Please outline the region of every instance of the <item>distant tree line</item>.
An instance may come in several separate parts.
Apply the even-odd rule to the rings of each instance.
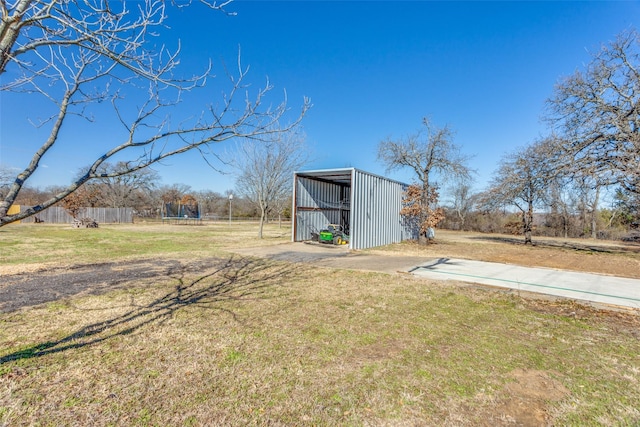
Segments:
[[[557,189],[552,190],[552,198],[542,203],[538,203],[527,227],[530,236],[538,236],[580,238],[594,238],[617,240],[640,241],[640,216],[638,200],[632,204],[620,191],[614,195],[612,204],[608,207],[593,208],[594,193],[591,189],[585,188],[565,199],[560,199]],[[444,207],[444,220],[438,225],[445,229],[482,232],[487,233],[503,233],[523,236],[523,212],[501,207],[488,208],[486,204],[486,193],[473,193],[469,191],[462,196],[453,194]]]
[[[158,174],[149,168],[136,173],[93,181],[86,184],[57,204],[71,212],[80,207],[132,207],[135,218],[161,218],[163,205],[167,203],[177,203],[187,199],[194,200],[198,204],[201,216],[210,219],[229,219],[229,192],[221,193],[208,190],[194,191],[190,186],[183,184],[162,185]],[[49,186],[45,188],[37,188],[25,186],[16,201],[17,205],[32,206],[41,203],[61,191],[62,186]],[[260,218],[260,207],[243,195],[234,193],[231,204],[232,218]],[[290,217],[290,196],[289,202],[285,201],[266,212],[266,218]],[[7,189],[6,181],[0,181],[0,194]],[[118,168],[118,164],[104,166],[112,169]]]

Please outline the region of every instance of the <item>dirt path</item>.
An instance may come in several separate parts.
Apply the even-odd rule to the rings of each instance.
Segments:
[[[215,258],[210,258],[187,264],[181,262],[177,260],[153,259],[82,265],[66,268],[47,269],[33,272],[9,275],[3,275],[0,290],[0,312],[10,312],[18,309],[55,301],[74,296],[85,295],[99,295],[113,290],[127,287],[129,283],[138,284],[142,280],[160,277],[166,278],[186,269],[195,272],[203,270],[222,260]]]

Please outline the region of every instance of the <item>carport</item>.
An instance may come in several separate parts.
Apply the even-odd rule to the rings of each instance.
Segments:
[[[406,184],[377,175],[353,168],[344,168],[296,172],[294,176],[293,195],[293,219],[292,238],[294,242],[311,240],[313,234],[323,229],[329,224],[340,224],[350,237],[349,249],[362,249],[394,243],[417,237],[417,230],[411,229],[400,214],[403,194],[407,187]]]

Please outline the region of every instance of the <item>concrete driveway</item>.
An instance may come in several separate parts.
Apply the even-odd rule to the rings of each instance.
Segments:
[[[524,267],[506,264],[458,259],[389,255],[374,255],[348,251],[346,247],[327,245],[299,243],[234,250],[241,254],[335,268],[374,271],[389,273],[410,273],[415,276],[436,280],[451,280],[549,295],[601,304],[636,309],[640,309],[640,280],[588,273],[572,272],[558,269]]]
[[[637,309],[640,309],[640,280],[588,273],[572,272],[558,269],[524,267],[506,264],[457,259],[441,258],[421,263],[412,269],[411,273],[417,276],[438,280],[452,280],[468,282],[522,291],[540,293],[572,299]]]

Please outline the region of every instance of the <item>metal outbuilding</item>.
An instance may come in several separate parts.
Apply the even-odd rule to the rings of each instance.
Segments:
[[[340,224],[350,237],[349,249],[362,249],[394,243],[417,237],[417,230],[410,228],[400,214],[403,194],[408,185],[353,168],[295,172],[294,176],[293,195],[293,218],[292,241],[311,241],[312,235],[330,224]]]

